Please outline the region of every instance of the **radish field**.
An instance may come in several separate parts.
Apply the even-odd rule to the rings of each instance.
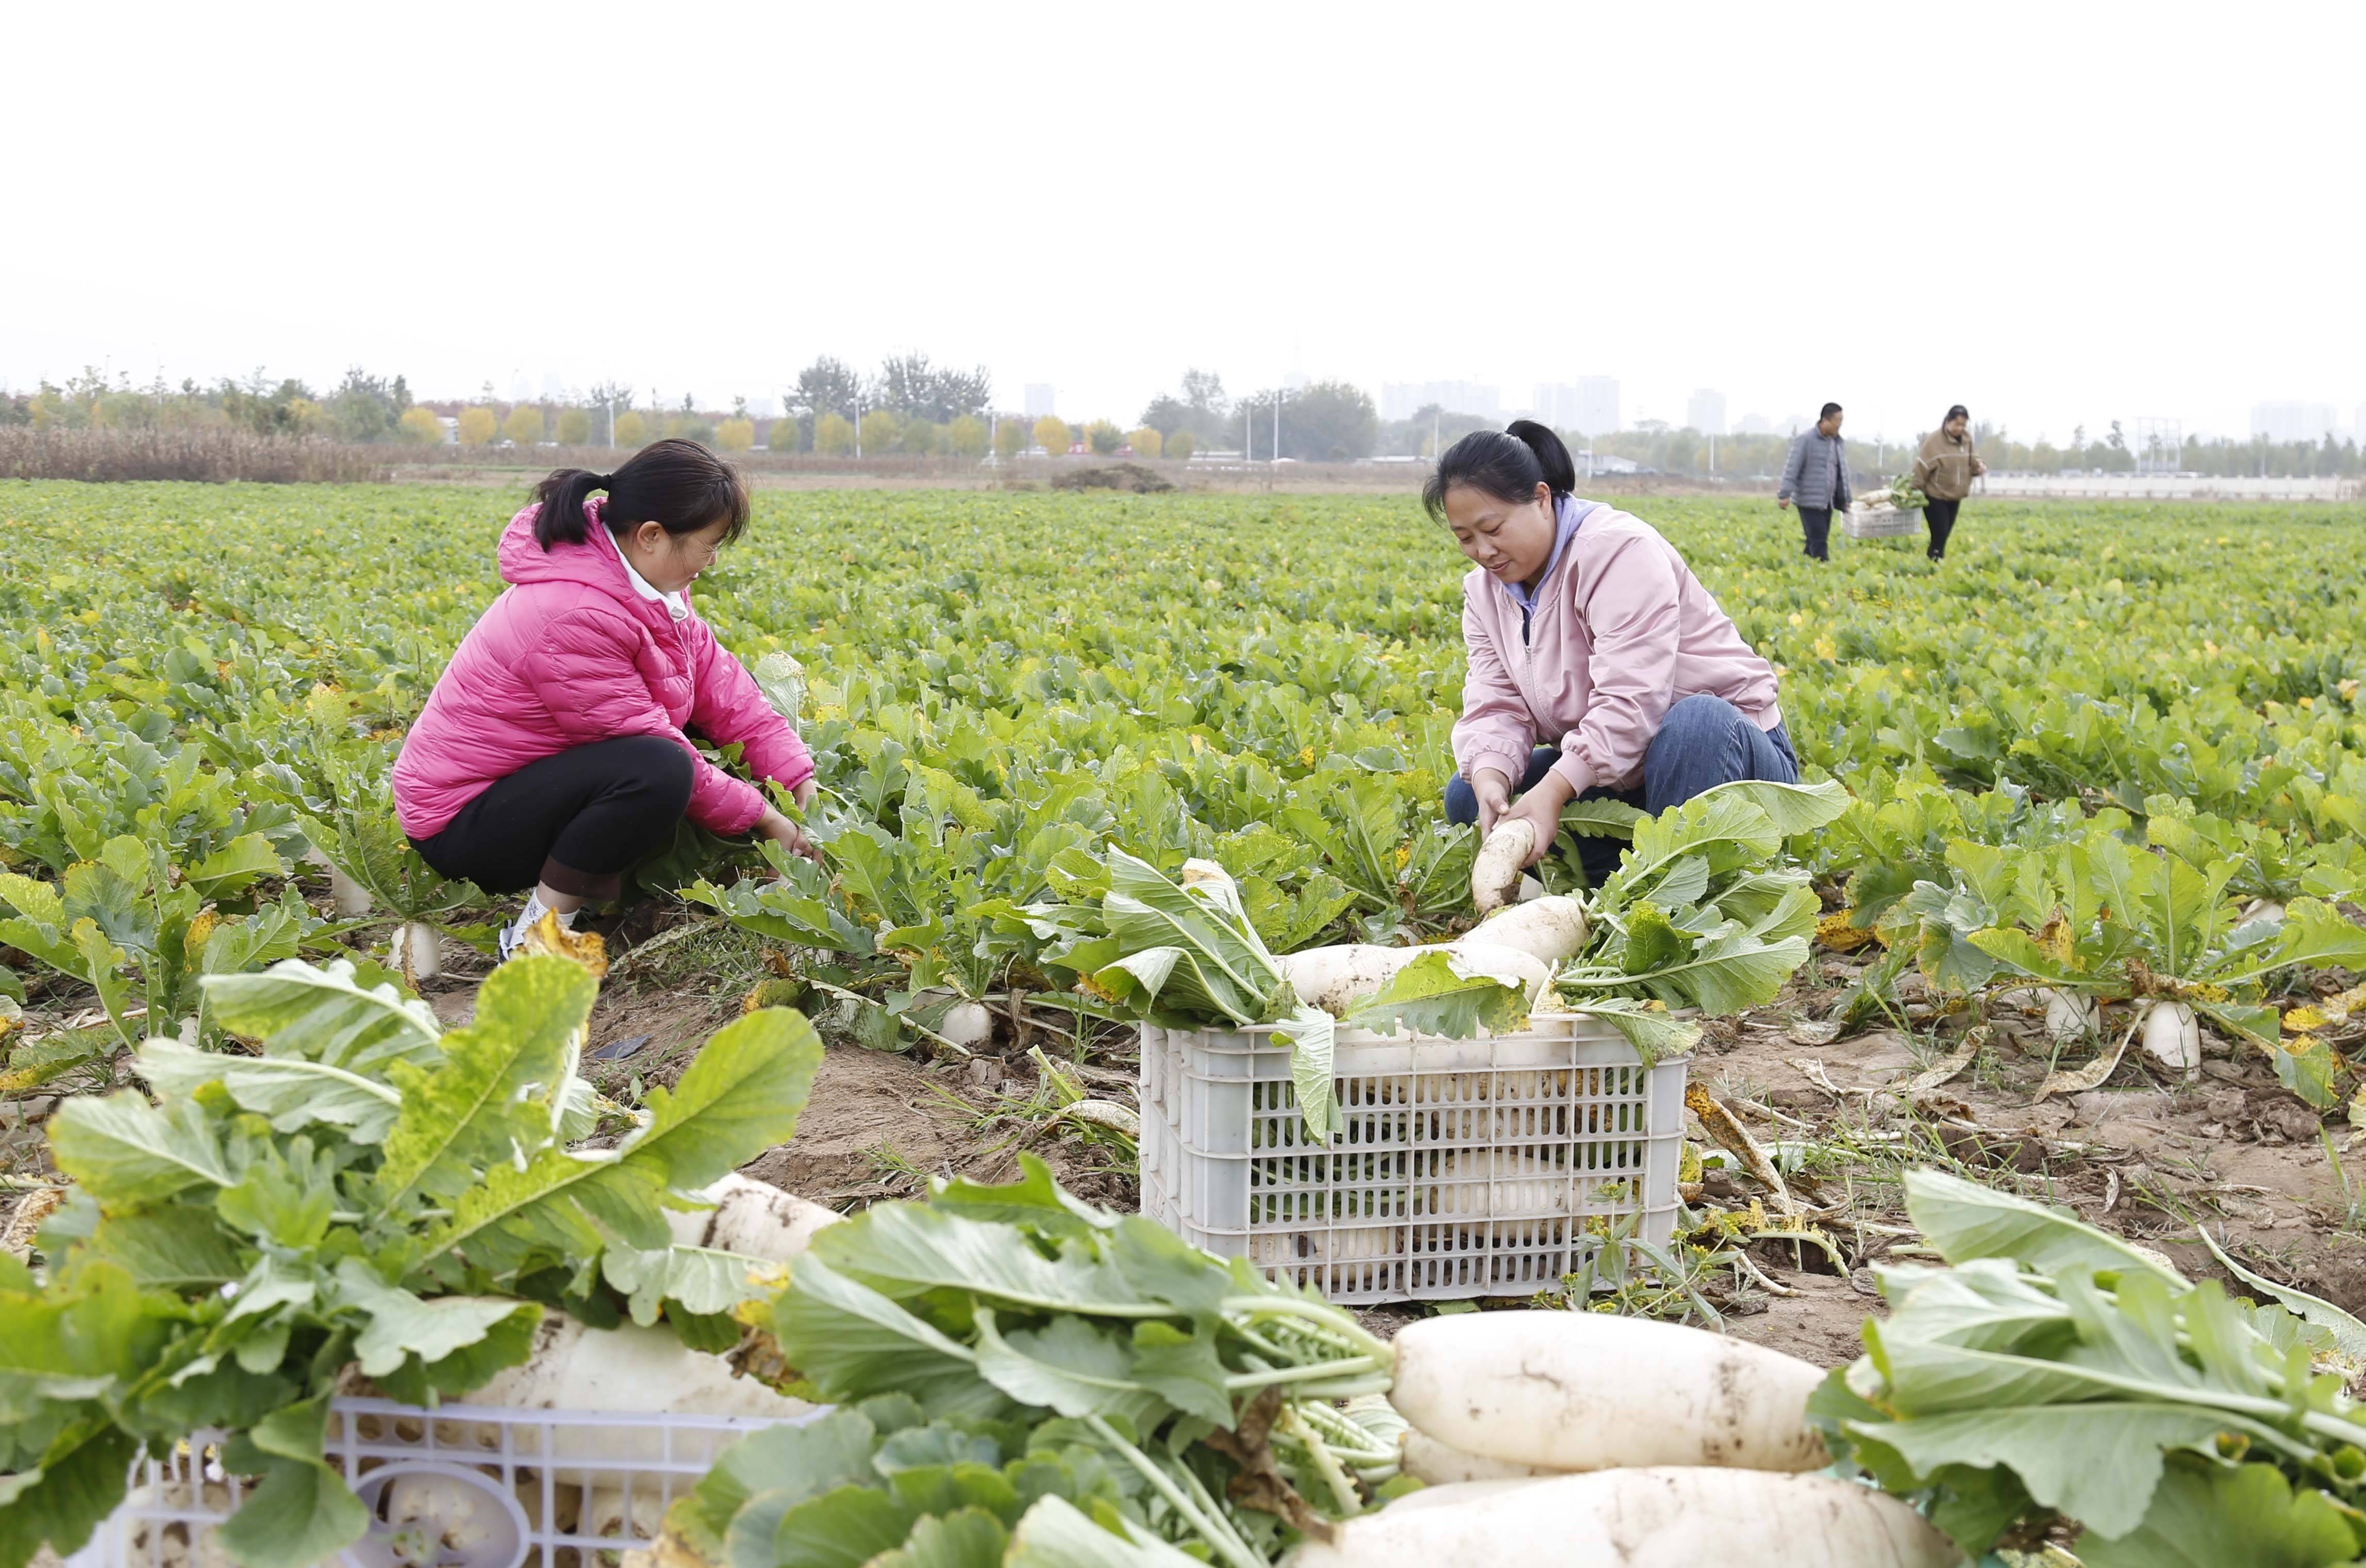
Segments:
[[[802,1266],[786,1287],[669,1237],[657,1196],[738,1170],[858,1218],[819,1250],[873,1282],[898,1266],[877,1236],[971,1210],[1065,1267],[1088,1225],[1121,1272],[1148,1242],[1078,1199],[1131,1209],[1142,1133],[1121,894],[1148,909],[1222,868],[1253,950],[1440,944],[1471,931],[1474,836],[1440,811],[1462,669],[1459,554],[1412,499],[760,491],[754,525],[694,590],[698,606],[814,750],[817,864],[684,831],[595,929],[594,982],[544,953],[493,971],[490,934],[514,906],[435,878],[394,829],[386,773],[449,654],[496,592],[493,547],[517,497],[454,488],[11,484],[0,494],[0,1213],[12,1208],[0,1292],[30,1314],[34,1241],[90,1248],[58,1290],[142,1296],[170,1354],[124,1327],[125,1379],[204,1359],[97,1421],[79,1383],[51,1395],[22,1451],[120,1466],[117,1442],[180,1433],[212,1404],[265,1410],[335,1371],[355,1322],[388,1390],[457,1393],[523,1348],[531,1301],[670,1323],[691,1349],[796,1346],[831,1274]],[[1914,540],[1838,542],[1828,567],[1800,558],[1794,519],[1759,501],[1637,500],[1775,669],[1818,825],[1785,837],[1774,812],[1736,803],[1626,824],[1629,885],[1588,905],[1592,947],[1535,980],[1645,1047],[1691,1052],[1677,1234],[1661,1249],[1604,1224],[1593,1263],[1527,1301],[1701,1324],[1831,1367],[1942,1312],[1903,1292],[1922,1259],[1994,1263],[1993,1227],[2034,1199],[2115,1271],[2130,1324],[2184,1334],[2144,1297],[2208,1277],[2366,1309],[2366,1183],[2343,1163],[2366,1116],[2366,592],[2356,508],[1972,504],[1943,566]],[[1280,1381],[1377,1500],[1395,1450],[1334,1406],[1383,1388],[1391,1337],[1427,1309],[1320,1307],[1185,1250],[1167,1304],[1222,1300],[1241,1345],[1298,1344],[1298,1367],[1205,1362],[1211,1423],[1237,1392]],[[1256,1563],[1296,1540],[1274,1521],[1178,1523],[1126,1493],[1127,1516]],[[216,1299],[250,1267],[305,1271],[276,1340]],[[846,1408],[907,1394],[907,1355],[801,1369]],[[2056,1525],[2033,1481],[1940,1522],[1961,1540]],[[408,1057],[296,1080],[268,1074],[328,1039],[395,1039]],[[2144,1493],[2098,1470],[2060,1515],[2135,1532]],[[535,1058],[525,1114],[460,1081],[504,1051]],[[1274,1449],[1352,1516],[1358,1493],[1299,1435]],[[926,1332],[971,1334],[1003,1357],[985,1284]],[[1120,1357],[1183,1351],[1135,1335],[1122,1302],[1110,1328],[1061,1329]],[[743,1497],[722,1489],[674,1524],[719,1550]],[[410,1317],[430,1288],[482,1322],[448,1342]],[[1459,1032],[1498,1023],[1517,987],[1478,976]],[[2088,1302],[2071,1262],[2017,1255],[2023,1282]],[[1866,1436],[1865,1406],[1810,1412],[1835,1452]],[[141,1225],[216,1225],[170,1259]],[[230,1346],[265,1390],[204,1381]],[[31,1530],[70,1536],[73,1506],[40,1499]],[[609,1198],[568,1200],[587,1168],[618,1172]],[[2217,1483],[2189,1465],[2168,1472],[2177,1501]],[[1101,1472],[1065,1450],[1079,1506]],[[1268,1321],[1313,1315],[1302,1346]]]
[[[778,883],[749,851],[690,835],[641,877],[660,923],[718,909],[759,937],[835,953],[823,982],[866,999],[1074,996],[1037,962],[1045,942],[1009,913],[1039,897],[1060,851],[1114,843],[1168,871],[1190,855],[1227,866],[1276,952],[1336,940],[1420,942],[1467,927],[1470,835],[1444,827],[1438,807],[1460,676],[1459,556],[1414,502],[1358,498],[764,494],[755,526],[696,590],[723,642],[748,660],[791,654],[800,725],[819,764],[831,867]],[[1639,502],[1782,674],[1784,712],[1808,776],[1837,778],[1855,798],[1838,822],[1792,843],[1829,907],[1817,959],[1847,983],[1802,1005],[1939,1050],[1994,996],[2055,977],[2128,998],[2127,960],[2203,1003],[2212,1042],[2318,1113],[2338,1113],[2353,1089],[2344,1011],[2296,1010],[2312,985],[2341,1000],[2341,965],[2259,967],[2212,952],[2252,907],[2333,911],[2366,882],[2366,751],[2354,508],[1975,505],[1956,559],[1932,567],[1911,540],[1846,543],[1827,570],[1799,559],[1790,520],[1754,502]],[[155,855],[162,879],[204,891],[183,919],[250,932],[248,963],[386,936],[326,920],[307,823],[383,862],[380,906],[479,939],[493,912],[403,866],[382,798],[385,767],[452,649],[498,587],[490,553],[513,498],[436,488],[13,485],[0,501],[0,852],[13,876],[66,892],[49,922],[18,897],[4,986],[31,1009],[8,1066],[12,1090],[72,1089],[142,1035],[138,1009],[180,1017],[200,968],[162,916],[77,905],[69,873],[126,838]],[[865,1043],[926,1052],[931,1010],[841,1005]],[[71,933],[91,913],[123,956],[92,958]],[[2149,914],[2127,868],[2176,868]],[[2103,1033],[2045,1047],[2049,1068],[2108,1044]],[[2105,910],[2068,949],[2054,915]],[[1087,1057],[1093,1021],[1075,1012],[1064,1036]],[[2060,948],[2052,958],[2011,948],[2012,934]]]

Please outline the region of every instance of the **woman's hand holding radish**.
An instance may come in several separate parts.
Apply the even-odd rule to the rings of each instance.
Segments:
[[[1471,784],[1479,812],[1478,824],[1482,841],[1509,806],[1509,781],[1505,774],[1493,769],[1481,768],[1472,777]]]
[[[1506,807],[1500,808],[1491,821],[1482,795],[1482,837],[1502,822],[1515,818],[1527,819],[1535,829],[1534,844],[1523,865],[1523,870],[1538,864],[1550,850],[1559,837],[1560,812],[1574,794],[1566,780],[1556,773],[1547,772],[1544,777]]]
[[[798,826],[778,809],[768,805],[755,825],[754,831],[778,843],[789,852],[819,862],[819,852]],[[810,784],[800,794],[799,803],[801,807],[810,798]]]

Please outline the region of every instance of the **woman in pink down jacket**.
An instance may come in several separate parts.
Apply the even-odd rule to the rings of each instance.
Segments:
[[[570,468],[551,473],[502,534],[498,562],[507,587],[468,634],[408,735],[391,777],[400,827],[436,872],[500,893],[533,888],[523,913],[501,940],[503,958],[546,910],[569,926],[582,903],[617,897],[623,872],[670,843],[683,817],[723,836],[756,831],[797,852],[812,852],[795,826],[754,786],[724,773],[698,754],[686,731],[717,744],[738,743],[750,770],[811,802],[814,769],[804,743],[690,606],[689,586],[749,521],[749,496],[736,472],[695,442],[665,439],[644,449],[607,477]]]
[[[1425,486],[1424,502],[1476,567],[1465,576],[1463,626],[1469,659],[1461,715],[1451,734],[1458,773],[1445,792],[1448,818],[1489,831],[1506,818],[1526,818],[1537,829],[1531,865],[1555,846],[1563,807],[1572,800],[1610,796],[1656,814],[1720,784],[1745,779],[1797,783],[1798,767],[1777,706],[1776,679],[1673,547],[1646,523],[1603,503],[1574,498],[1575,465],[1560,437],[1536,422],[1515,421],[1504,432],[1474,432],[1449,447]],[[1618,865],[1619,840],[1572,835],[1576,859],[1596,886]]]

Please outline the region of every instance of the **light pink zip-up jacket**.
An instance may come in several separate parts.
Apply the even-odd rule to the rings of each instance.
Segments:
[[[1575,790],[1639,787],[1646,751],[1670,706],[1685,696],[1705,693],[1724,698],[1765,731],[1780,724],[1776,678],[1673,547],[1651,525],[1602,503],[1568,499],[1583,521],[1537,592],[1525,640],[1520,608],[1507,589],[1476,566],[1463,579],[1467,669],[1461,716],[1451,733],[1456,764],[1466,779],[1492,766],[1517,786],[1535,745],[1555,746],[1562,754],[1555,768]]]
[[[602,534],[603,500],[594,499],[585,508],[592,531],[582,541],[542,549],[532,530],[538,507],[530,505],[512,518],[499,545],[500,573],[509,584],[465,637],[405,739],[391,781],[400,826],[413,840],[433,837],[489,784],[542,759],[580,745],[636,734],[670,738],[694,759],[689,819],[720,835],[743,833],[760,818],[766,802],[757,789],[708,763],[682,732],[692,723],[714,744],[739,743],[749,771],[794,789],[814,773],[807,748],[694,611],[676,624],[664,604],[640,599],[629,584],[622,556]]]

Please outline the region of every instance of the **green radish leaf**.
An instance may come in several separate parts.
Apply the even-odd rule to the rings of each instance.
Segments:
[[[546,1147],[524,1166],[490,1168],[480,1183],[457,1197],[451,1219],[428,1237],[426,1258],[456,1250],[480,1268],[506,1273],[538,1257],[562,1260],[596,1257],[603,1227],[632,1246],[651,1248],[671,1245],[657,1204],[666,1191],[692,1193],[793,1135],[823,1049],[809,1022],[794,1011],[766,1009],[737,1020],[711,1039],[671,1091],[651,1090],[648,1123],[614,1150],[582,1155]]]
[[[1162,1302],[1136,1299],[1122,1274],[1083,1247],[1064,1248],[1056,1258],[1044,1258],[1014,1225],[979,1222],[940,1208],[912,1204],[881,1204],[816,1235],[811,1250],[832,1268],[896,1300],[908,1300],[939,1290],[963,1291],[1008,1304],[1042,1312],[1084,1312],[1104,1316],[1156,1317],[1175,1315],[1175,1308]]]
[[[768,1323],[787,1360],[828,1399],[843,1402],[887,1393],[907,1393],[932,1415],[995,1416],[1008,1407],[1004,1396],[976,1375],[975,1354],[873,1289],[839,1274],[811,1250],[793,1265],[792,1288],[775,1300]]]
[[[544,1148],[558,1132],[559,1094],[574,1067],[599,983],[571,959],[547,954],[522,956],[498,967],[480,987],[472,1021],[442,1040],[443,1062],[431,1070],[406,1061],[391,1064],[388,1072],[400,1089],[400,1113],[388,1133],[375,1185],[377,1210],[392,1213],[416,1192],[436,1200],[452,1200],[478,1186],[478,1169],[510,1165]]]
[[[1292,1051],[1290,1067],[1296,1106],[1309,1133],[1316,1142],[1326,1144],[1332,1136],[1345,1130],[1345,1120],[1335,1099],[1335,1055],[1337,1021],[1321,1009],[1301,1005],[1289,1016],[1274,1023],[1274,1037],[1289,1041]]]
[[[1121,1417],[1142,1430],[1156,1425],[1172,1406],[1135,1377],[1131,1348],[1074,1315],[1054,1316],[1043,1329],[999,1331],[993,1309],[981,1306],[975,1312],[977,1326],[976,1367],[979,1375],[1020,1404],[1049,1407],[1063,1416]]]
[[[51,1144],[57,1164],[111,1214],[138,1211],[193,1189],[227,1188],[236,1179],[215,1126],[197,1104],[183,1099],[163,1109],[154,1108],[135,1092],[125,1091],[101,1099],[73,1096],[59,1108],[51,1123]]]
[[[138,1438],[113,1427],[87,1421],[44,1456],[40,1464],[0,1477],[0,1563],[15,1568],[29,1563],[45,1546],[61,1557],[78,1552],[126,1497],[130,1468],[141,1450]]]
[[[1636,823],[1649,815],[1639,808],[1611,797],[1573,800],[1562,809],[1560,821],[1563,830],[1583,837],[1630,838]]]
[[[426,1002],[402,997],[390,983],[364,987],[352,963],[340,959],[320,968],[291,959],[258,975],[208,975],[202,982],[214,1021],[234,1034],[267,1042],[267,1051],[279,1057],[320,1062],[368,1077],[381,1077],[388,1063],[403,1060],[425,1067],[440,1060],[441,1024]]]
[[[1482,953],[1438,952],[1425,953],[1395,971],[1379,991],[1358,1004],[1340,1021],[1343,1027],[1367,1029],[1391,1035],[1402,1026],[1422,1033],[1464,1039],[1475,1037],[1482,1028],[1501,1033],[1517,1028],[1530,1011],[1527,983],[1519,969],[1507,965],[1490,968]]]
[[[247,1568],[306,1568],[358,1540],[368,1526],[368,1511],[323,1456],[330,1400],[326,1394],[272,1413],[226,1447],[224,1458],[237,1474],[261,1474],[261,1483],[216,1534],[223,1549]]]
[[[2196,1233],[2219,1263],[2245,1285],[2267,1294],[2292,1313],[2329,1334],[2335,1348],[2349,1357],[2366,1358],[2366,1323],[2333,1303],[2308,1293],[2265,1280],[2230,1257],[2204,1226],[2196,1226]]]
[[[627,1297],[632,1320],[646,1326],[658,1321],[664,1303],[676,1303],[682,1311],[701,1316],[727,1312],[742,1302],[769,1295],[771,1288],[752,1281],[752,1272],[774,1267],[763,1258],[714,1248],[680,1245],[647,1251],[612,1244],[602,1254],[602,1272],[608,1284]]]
[[[220,898],[242,891],[262,877],[285,874],[287,867],[270,843],[260,834],[248,834],[238,839],[183,872],[184,883],[207,898]]]
[[[904,1545],[873,1560],[873,1568],[1001,1568],[1010,1540],[1003,1522],[984,1508],[969,1507],[941,1516],[922,1517],[913,1528]]]
[[[220,1083],[240,1108],[268,1117],[276,1132],[292,1132],[317,1122],[344,1127],[355,1144],[377,1144],[394,1123],[403,1098],[393,1087],[344,1068],[295,1056],[265,1055],[256,1057],[193,1049],[168,1038],[152,1037],[141,1043],[138,1056],[141,1071],[159,1096],[186,1098],[208,1083]]]
[[[1952,1264],[1976,1258],[2011,1258],[2045,1274],[2072,1269],[2135,1270],[2160,1278],[2177,1290],[2189,1288],[2183,1278],[2105,1232],[2034,1202],[1938,1171],[1909,1171],[1905,1182],[1910,1215],[1934,1248]]]
[[[1007,1568],[1184,1568],[1201,1561],[1178,1551],[1144,1530],[1112,1516],[1105,1528],[1060,1496],[1046,1496],[1032,1506],[1016,1527],[1003,1562]]]
[[[772,1528],[789,1506],[847,1483],[864,1483],[875,1479],[872,1457],[879,1438],[873,1423],[855,1409],[838,1409],[809,1422],[763,1428],[726,1448],[716,1458],[715,1464],[669,1517],[711,1562],[723,1558],[725,1539],[742,1512],[760,1495],[772,1494],[778,1506],[770,1515]],[[771,1535],[766,1530],[761,1544],[769,1549]]]
[[[2242,1564],[2244,1568],[2316,1568],[2354,1562],[2360,1544],[2343,1507],[2324,1493],[2305,1486],[2296,1489],[2271,1465],[2248,1462],[2228,1467],[2188,1459],[2173,1463],[2155,1491],[2139,1525],[2111,1536],[2094,1528],[2078,1540],[2078,1560],[2088,1568],[2217,1568],[2224,1564]]]

